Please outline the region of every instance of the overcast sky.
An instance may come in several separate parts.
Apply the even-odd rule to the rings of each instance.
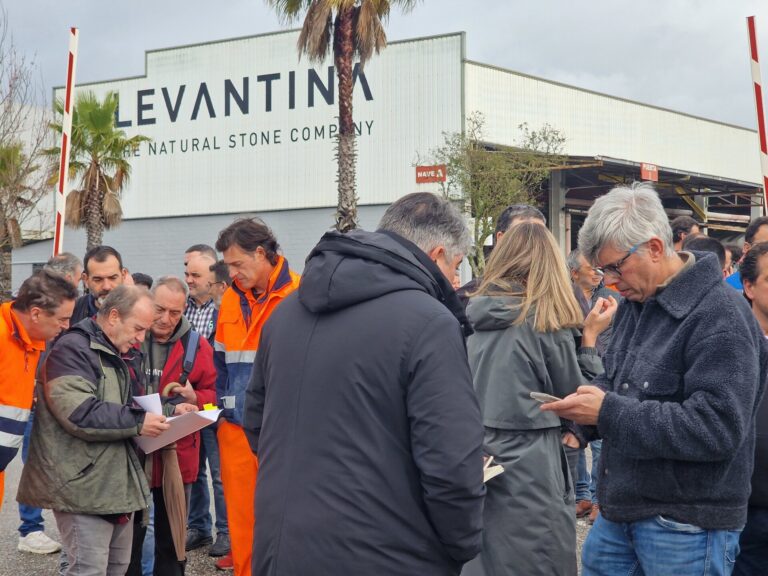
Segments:
[[[459,31],[467,32],[467,58],[474,60],[581,87],[742,126],[756,127],[745,17],[756,14],[763,74],[768,87],[768,2],[761,0],[426,0],[405,16],[395,9],[387,26],[388,39],[394,40]],[[37,57],[46,86],[64,85],[69,25],[80,27],[80,40],[77,81],[90,82],[144,74],[144,52],[148,50],[286,29],[262,0],[1,0],[5,6],[16,45],[23,52]]]

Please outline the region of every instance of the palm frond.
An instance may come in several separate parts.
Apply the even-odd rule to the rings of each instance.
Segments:
[[[10,244],[12,248],[18,248],[22,246],[23,242],[21,228],[17,219],[15,218],[8,218],[6,222],[7,236],[10,240]]]
[[[306,54],[312,62],[320,62],[326,58],[329,52],[332,33],[332,22],[333,0],[316,0],[309,5],[297,43],[299,54]]]
[[[122,169],[118,169],[110,180],[110,187],[118,197],[119,197],[122,190],[129,177],[129,172]]]
[[[359,58],[361,68],[371,58],[374,52],[379,53],[387,44],[386,35],[379,12],[381,3],[389,5],[389,2],[378,2],[374,0],[364,0],[360,6],[354,9],[353,22],[354,45]]]
[[[291,24],[298,20],[303,12],[308,9],[317,0],[266,0],[267,5],[273,8],[277,14],[281,22],[285,25]]]
[[[102,205],[103,217],[103,224],[106,229],[111,229],[117,227],[121,223],[123,214],[119,198],[117,196],[112,190],[108,188],[104,196]]]
[[[84,215],[83,211],[84,205],[85,191],[81,190],[71,190],[66,197],[65,212],[65,224],[76,229],[81,228],[84,223]]]

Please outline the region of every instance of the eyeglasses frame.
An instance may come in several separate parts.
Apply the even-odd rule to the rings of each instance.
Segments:
[[[637,251],[644,242],[642,242],[631,247],[625,256],[613,263],[602,266],[594,267],[604,276],[607,274],[620,278],[622,274],[621,268],[629,257]]]

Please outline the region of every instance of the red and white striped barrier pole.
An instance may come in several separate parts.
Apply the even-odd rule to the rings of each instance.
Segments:
[[[767,214],[768,208],[768,145],[766,135],[761,81],[755,25],[755,17],[750,15],[747,19],[751,59],[751,70],[754,89],[756,109],[758,124],[758,130],[760,149],[760,155],[761,169],[763,177],[763,215]]]
[[[72,109],[74,97],[73,92],[74,88],[79,32],[77,28],[71,27],[70,32],[66,88],[63,115],[60,163],[58,188],[56,196],[56,214],[53,249],[53,256],[57,255],[62,251],[64,230],[64,221],[66,202],[66,198],[68,191],[68,179],[71,143]]]

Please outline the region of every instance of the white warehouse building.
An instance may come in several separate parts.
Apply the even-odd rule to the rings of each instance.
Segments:
[[[149,137],[132,159],[132,178],[122,197],[124,222],[118,229],[105,232],[104,243],[118,248],[131,272],[182,274],[182,252],[193,243],[214,244],[219,230],[241,215],[259,215],[274,231],[287,258],[296,271],[321,235],[332,226],[336,202],[334,143],[337,109],[333,63],[314,66],[296,55],[297,30],[147,52],[145,76],[78,85],[77,91],[91,90],[101,97],[110,90],[119,93],[119,123],[128,135],[141,134]],[[672,215],[690,213],[719,233],[739,233],[751,215],[762,210],[757,135],[755,131],[553,82],[465,59],[465,34],[459,33],[394,42],[356,73],[354,115],[358,133],[357,186],[361,227],[373,229],[389,203],[415,190],[439,191],[438,184],[415,184],[415,163],[443,143],[443,133],[462,131],[466,118],[475,111],[483,113],[488,144],[515,145],[520,138],[519,124],[526,123],[534,131],[547,123],[564,134],[569,167],[553,172],[541,203],[564,250],[570,247],[579,222],[592,200],[618,182],[639,179],[641,162],[656,165],[661,194]],[[52,240],[29,242],[13,253],[13,289],[51,255]],[[85,247],[85,231],[66,229],[63,248],[82,257]]]

